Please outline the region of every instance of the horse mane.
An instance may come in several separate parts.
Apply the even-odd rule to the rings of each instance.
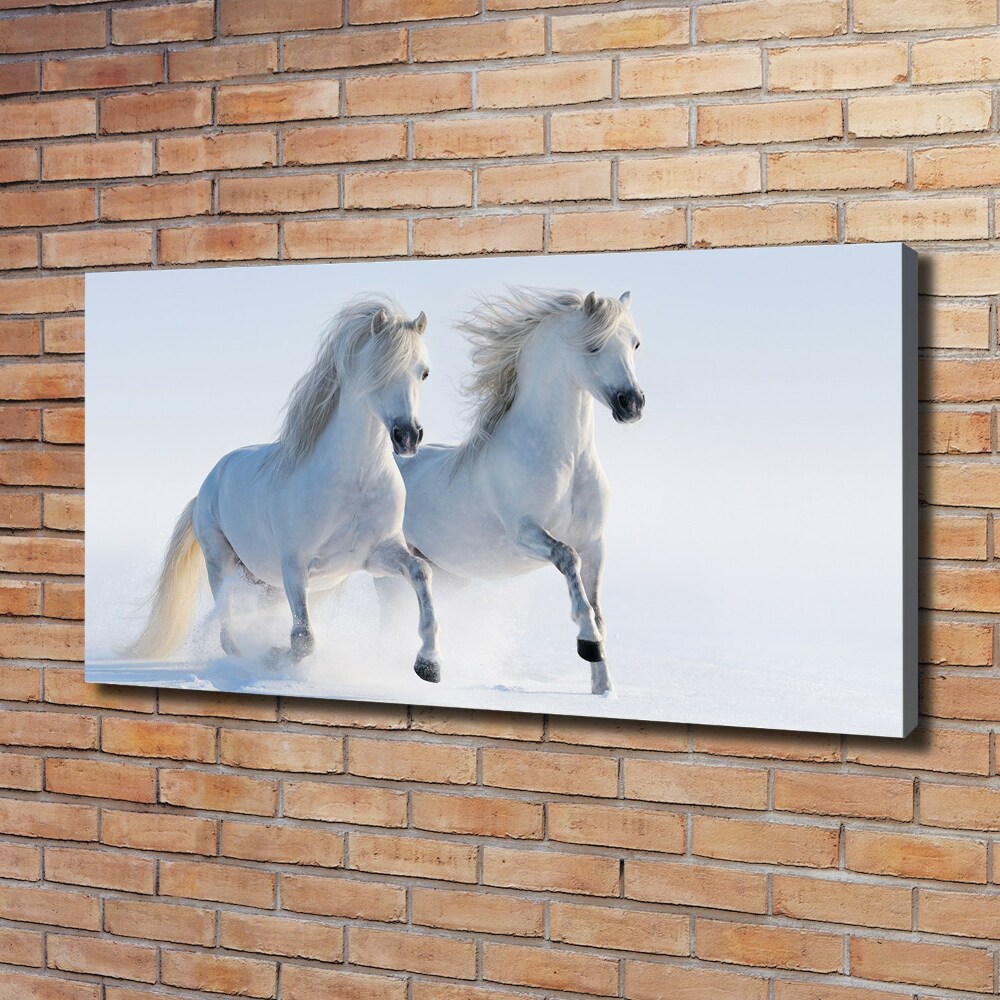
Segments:
[[[479,298],[478,308],[467,313],[455,326],[472,343],[471,358],[475,370],[463,385],[463,392],[470,404],[473,416],[469,433],[454,453],[454,469],[473,462],[491,439],[500,421],[513,404],[517,390],[517,375],[520,356],[534,331],[542,321],[553,316],[567,314],[583,307],[587,294],[575,289],[549,289],[517,287],[508,289],[505,295]],[[574,331],[574,341],[584,350],[598,350],[608,342],[627,310],[616,298],[599,298],[597,306]]]
[[[333,414],[338,402],[345,377],[360,377],[372,388],[383,387],[404,370],[408,362],[413,333],[412,325],[396,302],[387,296],[376,294],[364,294],[349,300],[326,325],[321,336],[313,365],[295,384],[284,407],[282,425],[269,459],[277,469],[287,474],[309,455]],[[373,333],[373,321],[381,311],[385,314],[385,321]]]

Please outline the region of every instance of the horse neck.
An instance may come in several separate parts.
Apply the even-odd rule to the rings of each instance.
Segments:
[[[593,396],[578,387],[566,367],[566,346],[555,323],[545,322],[532,336],[522,351],[518,364],[517,389],[514,401],[505,419],[520,421],[529,426],[534,437],[543,440],[559,452],[578,453],[592,445],[594,434]]]
[[[385,427],[362,398],[356,394],[342,391],[331,416],[319,437],[313,453],[317,461],[330,463],[340,472],[353,466],[361,468],[385,461],[391,462],[391,443]]]

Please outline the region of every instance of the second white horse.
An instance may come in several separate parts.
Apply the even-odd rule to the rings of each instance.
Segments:
[[[564,575],[569,589],[572,616],[578,627],[577,654],[591,664],[591,690],[598,695],[612,690],[603,646],[604,625],[600,609],[600,586],[605,557],[604,530],[610,489],[595,446],[593,400],[608,408],[618,423],[639,421],[646,400],[637,383],[634,362],[640,340],[629,307],[629,292],[616,299],[578,292],[517,289],[508,296],[485,300],[459,327],[472,341],[475,372],[468,388],[477,410],[466,442],[456,447],[426,445],[413,457],[399,462],[407,492],[404,533],[411,546],[433,564],[460,578],[494,578],[518,575],[551,563]],[[378,583],[383,600],[392,600],[392,588]]]

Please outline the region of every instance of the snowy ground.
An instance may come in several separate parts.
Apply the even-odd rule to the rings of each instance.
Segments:
[[[99,622],[88,633],[87,679],[96,682],[365,701],[787,729],[895,735],[885,707],[893,702],[892,672],[840,658],[835,644],[782,636],[780,644],[756,640],[748,646],[735,637],[689,630],[677,618],[643,616],[643,608],[609,605],[607,655],[616,692],[608,698],[589,694],[589,667],[575,655],[575,626],[570,622],[564,584],[554,571],[543,571],[504,583],[480,583],[438,598],[442,653],[442,682],[432,686],[416,677],[411,668],[419,643],[415,628],[416,610],[389,635],[379,635],[377,602],[369,579],[358,574],[342,594],[320,601],[314,616],[318,650],[299,665],[286,658],[273,666],[272,647],[287,647],[288,612],[283,603],[262,612],[249,592],[240,592],[237,630],[245,657],[225,657],[218,644],[216,623],[205,606],[201,625],[181,655],[169,662],[137,662],[115,658],[114,644],[95,638]],[[140,619],[136,607],[103,606],[105,613],[134,632]],[[125,630],[114,629],[119,646],[127,637]]]

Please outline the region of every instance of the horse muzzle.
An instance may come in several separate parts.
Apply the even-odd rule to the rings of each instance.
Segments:
[[[415,455],[424,433],[422,426],[418,423],[395,423],[392,428],[391,435],[392,446],[396,455],[407,457]]]
[[[637,421],[641,418],[645,402],[645,395],[638,389],[629,389],[610,394],[609,401],[614,419],[620,423],[632,423]]]

